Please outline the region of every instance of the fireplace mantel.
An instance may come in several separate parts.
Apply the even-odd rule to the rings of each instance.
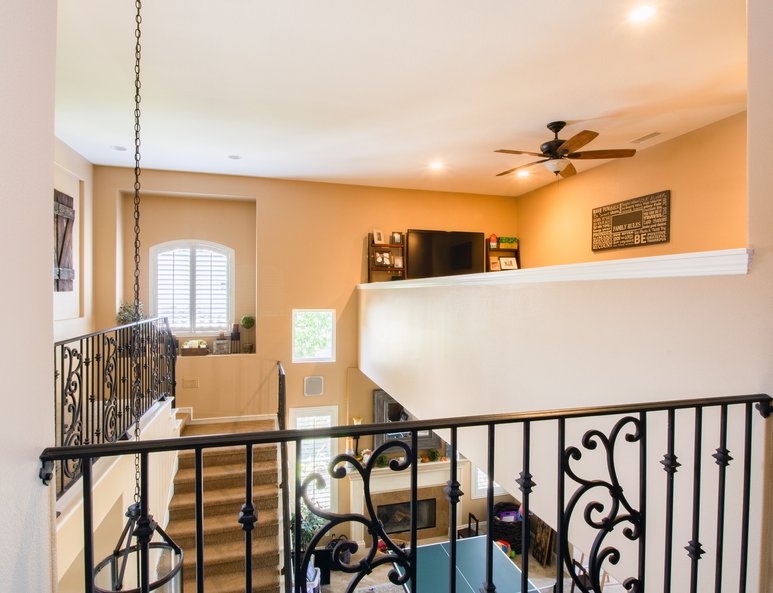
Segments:
[[[405,491],[405,499],[409,501],[410,476],[410,468],[402,471],[394,471],[388,468],[374,468],[371,474],[370,487],[371,494]],[[450,477],[450,461],[420,463],[417,467],[417,488],[425,488],[445,485]],[[350,474],[350,508],[352,513],[365,514],[363,481],[360,475],[355,472]],[[464,484],[463,476],[469,476],[469,470],[470,462],[465,459],[458,459],[456,480],[463,484],[462,489],[469,485],[469,477]],[[351,525],[351,538],[360,544],[364,545],[364,530],[362,524],[353,521]],[[464,498],[461,499],[457,513],[457,517],[465,517],[463,509]],[[447,500],[443,498],[440,504],[448,504]]]

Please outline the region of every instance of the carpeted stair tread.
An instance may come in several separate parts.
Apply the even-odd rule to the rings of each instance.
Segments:
[[[232,513],[228,514],[218,514],[208,513],[206,507],[204,509],[204,530],[205,534],[234,531],[242,535],[241,526],[238,522],[239,509]],[[170,535],[184,537],[188,535],[195,535],[195,519],[193,517],[178,521],[170,521],[167,530]],[[257,511],[258,522],[254,525],[256,529],[266,526],[274,526],[278,527],[278,514],[276,509]]]
[[[245,546],[242,531],[242,540],[214,545],[204,545],[204,558],[206,569],[210,574],[218,574],[224,572],[220,565],[232,565],[227,567],[230,571],[243,570],[245,558]],[[265,538],[253,538],[252,550],[253,562],[253,568],[265,567],[271,569],[276,569],[279,559],[279,554],[276,543]],[[185,551],[184,570],[186,574],[190,571],[195,572],[196,557],[195,546]]]
[[[204,489],[203,500],[205,511],[211,513],[214,508],[223,507],[240,508],[245,499],[245,489],[243,485],[238,487],[217,489]],[[267,510],[276,508],[278,501],[278,487],[272,484],[266,485],[260,484],[253,486],[253,504],[255,508]],[[189,513],[192,518],[195,512],[196,496],[195,491],[178,493],[174,496],[169,509],[172,518],[184,518],[185,513]]]
[[[203,473],[204,489],[232,488],[245,485],[245,468],[243,464],[226,464],[207,467],[205,465]],[[261,484],[269,484],[276,485],[278,481],[278,470],[276,462],[254,462],[253,467],[252,483],[256,485]],[[174,482],[175,493],[189,492],[195,489],[195,468],[178,469]]]
[[[237,574],[226,574],[208,575],[205,571],[205,592],[210,593],[245,593],[245,579],[243,570]],[[258,569],[253,571],[253,578],[252,589],[253,593],[279,593],[279,570]],[[184,593],[195,593],[196,589],[195,569],[192,573],[186,572],[184,582]]]
[[[276,426],[274,420],[255,420],[251,421],[237,421],[211,422],[199,424],[187,424],[184,429],[182,436],[189,436],[206,435],[257,432],[262,432],[275,430]]]
[[[244,463],[245,453],[245,447],[241,446],[236,446],[232,447],[222,447],[206,449],[203,450],[203,461],[205,469],[208,465],[224,463],[228,464],[237,463]],[[253,459],[255,462],[262,461],[276,461],[277,455],[277,445],[255,445],[253,448]],[[195,452],[192,450],[184,450],[179,453],[178,460],[178,468],[189,468],[195,466]]]

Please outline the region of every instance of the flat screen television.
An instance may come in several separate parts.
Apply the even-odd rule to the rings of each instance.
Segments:
[[[407,279],[458,275],[485,272],[485,242],[484,233],[479,232],[442,231],[409,229],[407,233],[406,274]]]

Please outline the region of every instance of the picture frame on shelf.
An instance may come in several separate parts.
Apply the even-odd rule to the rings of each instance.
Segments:
[[[378,229],[374,229],[373,232],[373,240],[374,244],[382,244],[380,245],[386,244],[384,233],[382,230]]]
[[[401,255],[395,255],[393,258],[393,267],[395,268],[402,269],[404,266],[403,256]]]
[[[518,268],[517,261],[515,257],[499,257],[499,263],[502,270],[517,270]]]
[[[501,268],[499,258],[496,256],[490,256],[489,259],[489,266],[491,271],[499,271],[503,268]]]
[[[403,233],[401,232],[392,232],[391,235],[390,239],[391,243],[397,245],[401,245],[403,242]]]
[[[374,255],[374,262],[375,266],[384,267],[392,267],[392,256],[391,252],[387,251],[376,251]]]

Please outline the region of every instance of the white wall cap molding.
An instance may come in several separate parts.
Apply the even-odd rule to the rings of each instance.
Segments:
[[[359,290],[384,290],[452,286],[484,286],[601,280],[735,275],[748,275],[753,253],[753,249],[738,248],[732,249],[657,256],[551,266],[466,275],[387,282],[365,283],[358,286]]]

